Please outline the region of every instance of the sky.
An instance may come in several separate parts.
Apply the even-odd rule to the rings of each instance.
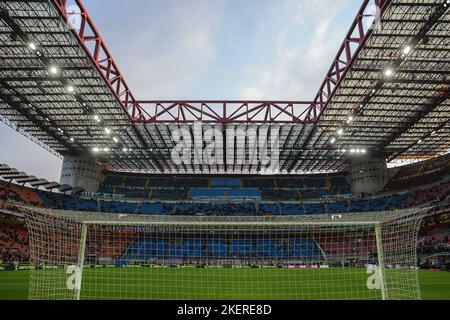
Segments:
[[[142,100],[173,99],[313,100],[363,0],[135,0],[131,1],[115,0],[84,0],[84,4],[123,74],[135,97]],[[27,173],[54,181],[59,181],[61,160],[0,122],[0,161]]]

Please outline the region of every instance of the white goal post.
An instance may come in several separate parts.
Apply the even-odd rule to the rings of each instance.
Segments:
[[[29,232],[33,268],[31,272],[29,298],[34,299],[223,299],[338,299],[420,299],[416,253],[417,235],[423,218],[429,209],[416,209],[368,213],[353,213],[338,215],[247,217],[154,216],[71,212],[23,207]]]

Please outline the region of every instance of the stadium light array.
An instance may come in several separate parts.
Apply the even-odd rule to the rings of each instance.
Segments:
[[[339,135],[343,135],[344,131],[342,128],[338,130],[337,133]]]
[[[336,139],[337,138],[333,137],[330,142],[332,143],[330,144],[334,144],[336,141]]]
[[[34,42],[31,41],[27,43],[26,42],[26,46],[31,50],[34,52],[40,57],[42,54],[39,49],[37,44]]]
[[[389,68],[385,70],[384,74],[386,77],[390,77],[394,75],[395,71],[394,73],[394,69],[390,68]]]
[[[367,150],[363,148],[364,149],[358,148],[353,148],[348,151],[352,154],[363,154],[367,153]]]
[[[67,92],[72,93],[76,92],[75,91],[75,87],[71,85],[70,85],[66,87]]]
[[[51,75],[55,76],[59,74],[60,72],[60,71],[59,67],[58,67],[54,65],[50,65],[48,70],[50,74]]]
[[[407,46],[403,49],[403,54],[406,56],[410,54],[412,50],[412,47],[409,45]]]
[[[346,154],[344,153],[357,154],[365,154],[367,153],[367,149],[363,148],[352,148],[350,149],[343,149],[337,150],[341,153]]]
[[[57,65],[53,64],[48,64],[48,73],[53,76],[57,76],[61,73],[61,69]],[[26,46],[34,52],[39,56],[43,55],[39,50],[38,45],[34,42],[30,41],[26,43]],[[75,94],[76,90],[75,86],[69,84],[64,87],[68,93]],[[93,118],[97,123],[101,123],[101,119],[100,116],[95,114]],[[104,128],[106,134],[109,135],[113,132],[111,129],[107,127]],[[95,147],[91,150],[95,153],[97,153],[101,151],[101,148]],[[113,141],[116,143],[119,143],[119,137],[113,137]],[[102,149],[104,152],[108,152],[111,150],[107,147]],[[58,132],[65,133],[61,128],[57,128]],[[81,102],[83,107],[87,107],[87,104],[85,102]],[[75,139],[71,137],[69,140],[73,143]],[[124,148],[123,151],[128,153],[128,149]],[[50,119],[46,118],[47,121],[50,121]],[[33,109],[35,108],[31,106]]]
[[[38,47],[37,46],[34,42],[30,42],[29,41],[28,46],[32,51],[36,51]]]
[[[351,115],[347,120],[347,124],[350,124],[354,119],[353,115],[352,117]]]

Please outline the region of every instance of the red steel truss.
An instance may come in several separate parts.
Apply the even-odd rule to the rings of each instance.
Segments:
[[[313,118],[318,121],[321,115],[333,97],[342,80],[350,69],[355,59],[360,51],[364,46],[368,37],[372,32],[377,22],[377,18],[382,16],[383,13],[388,6],[391,0],[364,0],[362,5],[345,38],[317,94],[314,99],[314,103],[309,111],[309,118]],[[370,26],[366,23],[370,19],[375,22]]]
[[[141,120],[135,121],[142,123],[191,123],[195,122],[228,124],[226,123],[250,123],[287,124],[291,123],[299,124],[314,123],[315,119],[308,118],[308,112],[311,108],[312,102],[300,101],[138,101],[139,106],[144,110],[145,117]]]
[[[377,7],[377,16],[380,16],[387,7],[391,0],[364,0],[362,5],[345,38],[332,65],[313,102],[295,101],[182,101],[140,101],[136,100],[102,38],[96,28],[81,0],[69,1],[78,7],[81,18],[81,24],[79,29],[72,29],[80,43],[118,100],[121,106],[130,117],[131,121],[135,123],[191,123],[197,121],[216,123],[297,123],[316,123],[331,100],[340,84],[373,29],[365,24],[368,19],[374,19],[373,9]],[[67,9],[69,0],[52,0],[64,20],[69,21]]]
[[[111,90],[114,93],[122,107],[127,113],[133,121],[137,120],[141,120],[143,114],[123,76],[120,71],[112,56],[83,4],[82,0],[72,0],[69,5],[75,5],[79,8],[75,12],[79,13],[81,17],[80,29],[71,28],[81,45],[93,62]],[[69,2],[68,0],[53,0],[54,4],[65,21],[70,25],[67,9]]]

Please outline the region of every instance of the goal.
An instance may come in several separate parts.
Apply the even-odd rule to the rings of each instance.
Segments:
[[[197,299],[240,299],[255,300],[278,299],[360,299],[420,299],[416,252],[417,236],[421,221],[427,210],[421,209],[367,213],[351,213],[339,215],[285,216],[261,217],[194,217],[130,215],[58,211],[46,209],[26,208],[25,213],[30,239],[32,268],[29,295],[29,299],[157,299],[188,300]]]

